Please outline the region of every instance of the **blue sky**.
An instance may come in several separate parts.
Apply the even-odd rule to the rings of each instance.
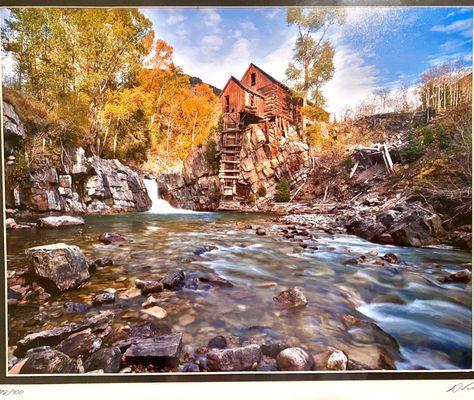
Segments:
[[[421,74],[432,66],[451,60],[461,60],[471,66],[472,61],[472,8],[390,8],[376,7],[368,8],[354,7],[346,8],[347,20],[343,26],[336,26],[329,31],[329,38],[336,49],[335,62],[336,71],[333,80],[324,87],[328,110],[338,116],[345,107],[353,107],[379,87],[387,87],[395,89],[403,85],[414,85]],[[257,64],[278,79],[284,80],[284,73],[291,55],[296,33],[294,28],[289,28],[286,23],[286,10],[282,8],[142,8],[143,13],[153,21],[157,37],[163,39],[173,46],[175,51],[175,62],[183,68],[185,72],[198,77],[209,83],[222,88],[230,75],[241,76],[250,62]],[[11,65],[7,60],[7,72]]]

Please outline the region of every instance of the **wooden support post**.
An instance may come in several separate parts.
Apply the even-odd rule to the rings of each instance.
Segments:
[[[352,178],[357,169],[358,165],[359,165],[359,161],[356,161],[356,162],[351,170],[349,177],[350,178]]]
[[[393,163],[389,152],[387,147],[385,143],[384,143],[382,147],[383,153],[386,160],[387,168],[390,173],[393,172]]]

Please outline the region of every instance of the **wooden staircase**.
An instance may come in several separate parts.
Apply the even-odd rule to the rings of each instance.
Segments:
[[[229,113],[224,120],[224,124],[222,134],[220,167],[219,172],[219,176],[221,187],[221,194],[226,198],[233,198],[236,194],[236,185],[240,170],[239,168],[243,122],[240,120],[240,116],[237,114],[234,115]]]

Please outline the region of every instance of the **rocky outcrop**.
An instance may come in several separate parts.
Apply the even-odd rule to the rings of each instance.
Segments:
[[[25,130],[19,116],[11,104],[3,101],[4,129],[5,135],[6,151],[9,156],[5,171],[6,179],[6,208],[23,209],[39,213],[54,212],[77,214],[86,213],[90,214],[135,211],[144,211],[150,208],[151,202],[140,174],[115,159],[106,160],[96,156],[87,157],[83,148],[64,148],[61,157],[61,162],[54,164],[47,159],[42,166],[35,169],[23,171],[22,186],[17,187],[17,180],[12,177],[19,172],[16,169],[16,160],[13,154],[15,150],[20,151],[23,141],[28,134]]]
[[[14,108],[9,102],[3,101],[3,119],[4,139],[5,149],[7,154],[11,154],[14,148],[19,146],[25,138],[25,132],[23,124],[20,119]]]
[[[399,204],[392,209],[380,213],[374,217],[369,216],[364,218],[357,216],[350,218],[345,225],[348,232],[362,237],[373,242],[406,246],[418,247],[436,244],[440,243],[447,235],[442,225],[441,218],[433,211],[428,209],[417,202],[411,203],[403,203]]]
[[[62,227],[73,226],[84,225],[84,221],[81,217],[65,216],[53,216],[49,217],[45,217],[38,220],[38,226],[46,228],[57,228]]]
[[[277,183],[283,176],[289,181],[291,187],[296,187],[306,178],[306,174],[311,166],[311,162],[308,145],[301,140],[294,127],[290,126],[286,133],[273,127],[269,128],[267,134],[257,125],[249,125],[242,135],[242,146],[240,156],[240,165],[239,182],[248,186],[254,195],[265,192],[267,196],[273,198]]]
[[[30,273],[44,282],[46,286],[50,286],[59,291],[63,291],[77,287],[84,281],[89,278],[89,274],[87,261],[81,250],[76,246],[67,245],[63,243],[57,243],[51,245],[39,246],[27,249],[26,252]]]

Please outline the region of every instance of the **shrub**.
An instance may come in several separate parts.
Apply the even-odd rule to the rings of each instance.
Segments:
[[[436,141],[440,149],[448,149],[451,145],[452,138],[451,137],[445,126],[439,124],[435,126],[436,132]]]
[[[342,166],[348,170],[350,170],[353,166],[354,164],[352,159],[351,156],[347,155],[342,161]]]
[[[400,151],[400,156],[401,160],[405,163],[413,162],[420,158],[423,153],[424,147],[421,139],[412,131],[410,131],[407,136],[407,143]]]
[[[220,167],[219,166],[220,161],[217,152],[217,145],[215,140],[211,138],[210,138],[207,143],[205,154],[207,162],[211,169],[216,170]]]
[[[260,186],[258,189],[257,193],[258,197],[265,197],[267,195],[267,191],[265,187],[264,186]]]
[[[421,128],[420,132],[423,139],[423,145],[426,146],[427,146],[433,143],[435,139],[435,133],[431,127],[426,126],[422,128]]]
[[[275,201],[278,202],[288,202],[290,199],[290,188],[289,183],[287,179],[283,177],[278,182],[276,186]]]
[[[254,204],[256,201],[256,196],[252,193],[248,195],[247,199],[250,204]]]

